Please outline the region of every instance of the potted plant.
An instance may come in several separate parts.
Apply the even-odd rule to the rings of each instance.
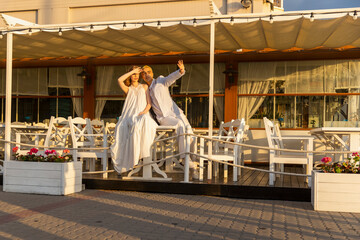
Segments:
[[[360,212],[360,178],[359,153],[355,152],[350,157],[343,161],[333,163],[331,157],[325,157],[321,160],[322,164],[317,168],[319,169],[312,172],[312,203],[314,210],[325,211],[354,212]]]
[[[38,194],[65,195],[82,191],[82,164],[79,160],[74,162],[69,150],[65,149],[61,154],[54,150],[46,150],[42,155],[35,147],[25,154],[19,154],[17,146],[13,150],[15,160],[4,161],[4,177],[3,190],[7,192],[35,193]]]

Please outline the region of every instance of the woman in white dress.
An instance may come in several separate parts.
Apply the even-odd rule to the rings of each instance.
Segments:
[[[139,83],[139,76],[141,71],[141,67],[133,66],[129,72],[118,78],[119,87],[127,94],[122,112],[115,129],[115,142],[111,146],[111,152],[114,169],[119,173],[125,172],[137,165],[140,159],[149,157],[151,152],[151,145],[153,142],[155,137],[157,124],[152,118],[149,113],[151,106],[151,101],[147,84],[143,84]]]

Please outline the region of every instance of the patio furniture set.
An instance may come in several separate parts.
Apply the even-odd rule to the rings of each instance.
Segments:
[[[105,179],[108,174],[108,160],[111,156],[108,148],[114,140],[115,123],[104,123],[104,121],[79,118],[51,118],[48,126],[35,124],[31,125],[17,124],[12,126],[19,149],[18,153],[23,154],[29,151],[30,147],[22,146],[21,143],[31,143],[37,146],[41,145],[44,150],[56,147],[69,148],[77,148],[77,151],[71,151],[75,159],[79,159],[85,163],[84,169],[95,173],[95,160],[101,159],[101,173]],[[248,127],[243,119],[237,119],[226,123],[222,122],[219,128],[218,134],[209,139],[198,137],[196,144],[199,148],[199,163],[199,180],[203,181],[205,165],[207,161],[207,179],[218,176],[219,163],[229,163],[240,165],[244,165],[243,147],[230,143],[243,143]],[[325,145],[355,151],[359,148],[359,142],[360,130],[355,128],[326,128],[314,129],[309,132],[314,136],[282,136],[278,125],[264,117],[265,130],[269,148],[286,149],[285,141],[300,141],[299,150],[313,150],[314,137],[318,137]],[[177,157],[170,157],[177,149],[176,138],[155,144],[152,158],[146,159],[141,163],[147,166],[137,168],[130,172],[126,178],[135,179],[172,180],[165,173],[185,170]],[[284,164],[300,164],[306,166],[305,174],[310,175],[313,167],[313,153],[297,153],[269,150],[269,171],[284,170]],[[174,127],[158,126],[156,141],[176,135]],[[233,166],[233,181],[236,181],[241,174],[241,169]],[[276,175],[270,172],[269,179],[269,185],[274,185]],[[224,164],[224,178],[228,178],[228,165]],[[168,160],[151,164],[150,162],[167,157]],[[162,176],[158,179],[152,175],[154,171]],[[142,176],[135,175],[142,170]],[[310,176],[306,181],[311,185]],[[164,170],[159,169],[165,164]],[[334,139],[340,144],[336,145]]]

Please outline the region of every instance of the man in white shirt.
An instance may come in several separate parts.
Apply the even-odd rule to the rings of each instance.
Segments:
[[[153,110],[156,115],[157,120],[161,125],[170,126],[177,126],[176,133],[180,135],[186,133],[186,127],[191,125],[190,124],[183,112],[176,104],[172,99],[169,91],[169,87],[185,74],[185,67],[182,60],[179,60],[177,64],[179,69],[166,77],[160,76],[154,80],[153,75],[152,67],[146,66],[143,67],[143,78],[147,83],[150,86],[149,89],[152,105]],[[185,136],[181,136],[178,138],[179,146],[179,152],[185,152]],[[190,159],[189,166],[193,171],[193,179],[198,179],[198,175],[195,169],[195,164]],[[191,142],[190,151],[195,153],[195,145],[196,143],[195,138],[191,138]],[[191,159],[196,159],[193,155]]]

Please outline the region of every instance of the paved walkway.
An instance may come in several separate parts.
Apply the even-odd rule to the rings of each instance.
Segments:
[[[0,239],[145,239],[292,239],[359,239],[360,233],[360,214],[323,212],[314,212],[310,203],[262,200],[253,200],[235,199],[201,196],[178,195],[131,192],[91,190],[86,190],[80,193],[67,196],[55,196],[7,193],[0,191]]]

